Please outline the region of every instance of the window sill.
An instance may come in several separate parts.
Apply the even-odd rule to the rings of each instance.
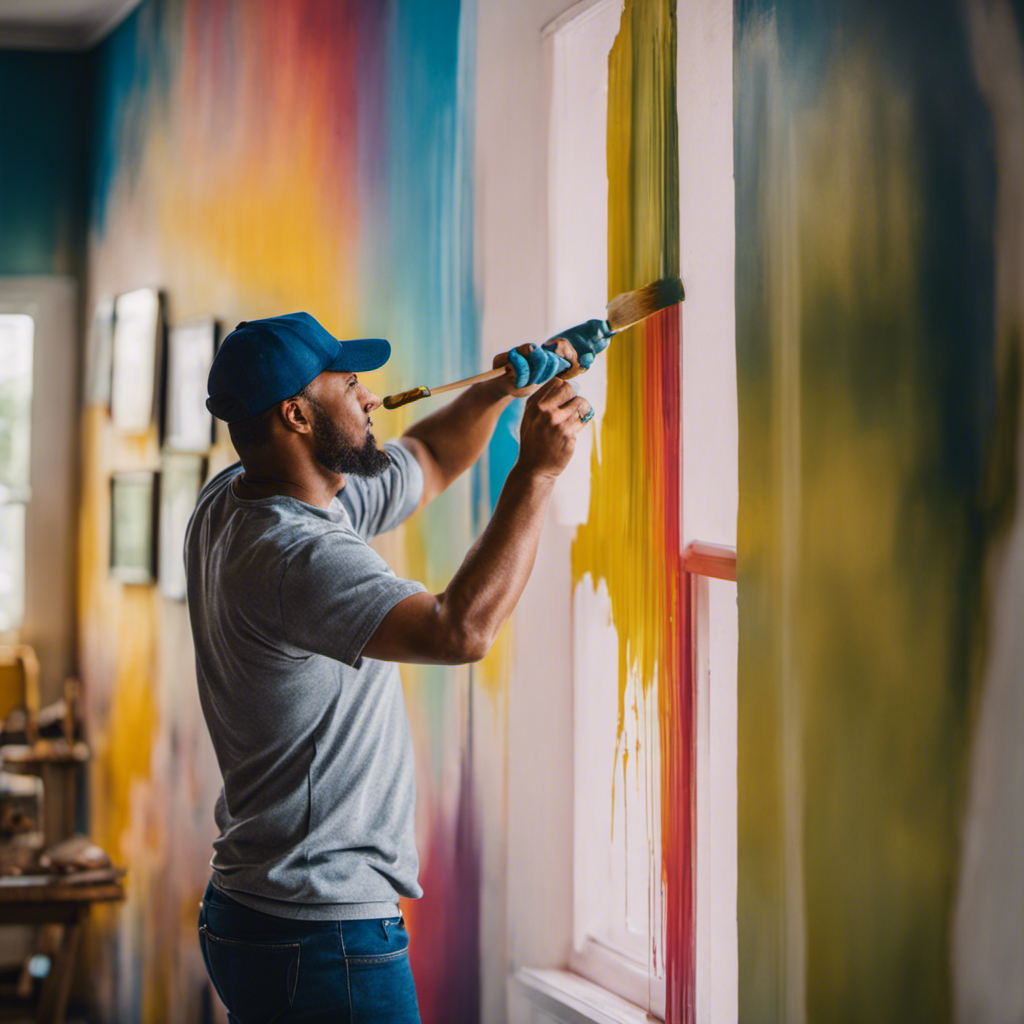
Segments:
[[[523,988],[528,998],[542,1010],[564,1024],[639,1024],[660,1023],[658,1018],[648,1015],[646,1011],[577,974],[560,970],[522,968],[516,972],[515,979]]]

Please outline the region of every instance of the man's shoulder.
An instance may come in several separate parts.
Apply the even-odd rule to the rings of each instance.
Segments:
[[[200,490],[199,501],[215,493],[222,492],[230,483],[233,478],[242,472],[242,463],[236,460],[210,477]]]
[[[337,501],[328,509],[324,510],[292,498],[281,496],[251,500],[239,499],[232,489],[232,481],[242,472],[239,462],[214,476],[201,491],[190,528],[190,533],[206,532],[208,544],[218,547],[220,555],[248,560],[255,556],[268,562],[299,553],[304,547],[317,545],[323,538],[340,535],[359,541],[352,530],[347,512]]]
[[[379,477],[346,476],[346,485],[339,495],[339,499],[348,512],[356,532],[365,539],[369,539],[396,526],[412,514],[419,502],[423,489],[422,471],[413,453],[398,440],[390,440],[381,447],[390,455],[390,466]]]

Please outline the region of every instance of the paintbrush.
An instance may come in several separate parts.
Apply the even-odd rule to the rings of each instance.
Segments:
[[[677,277],[662,279],[637,290],[618,295],[607,305],[607,322],[614,335],[664,309],[671,307],[684,299],[684,290],[681,280]],[[430,396],[498,378],[509,372],[510,366],[506,365],[463,379],[431,388],[423,385],[398,394],[386,396],[382,403],[384,408],[393,409]],[[545,347],[554,347],[555,340],[546,343]]]

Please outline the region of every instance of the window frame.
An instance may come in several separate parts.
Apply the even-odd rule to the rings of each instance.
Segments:
[[[581,307],[601,309],[606,301],[607,255],[602,246],[600,260],[594,260],[595,239],[605,239],[604,219],[607,207],[604,153],[603,110],[595,130],[581,133],[594,139],[591,155],[580,157],[579,139],[559,145],[578,123],[579,111],[607,104],[606,62],[597,55],[582,61],[580,55],[596,39],[610,46],[618,31],[621,8],[620,0],[583,0],[550,23],[542,33],[548,66],[550,115],[548,188],[549,230],[549,323],[555,331]],[[572,971],[664,1019],[666,998],[662,951],[664,931],[660,821],[648,822],[647,809],[660,806],[660,774],[658,760],[656,711],[652,730],[650,705],[657,706],[656,684],[650,688],[642,724],[645,798],[632,804],[644,807],[643,830],[648,837],[648,863],[639,869],[646,877],[647,933],[634,939],[625,902],[621,915],[610,914],[588,895],[601,883],[587,854],[590,843],[581,805],[611,797],[605,766],[608,750],[597,751],[580,721],[579,707],[574,715],[573,760],[573,935],[567,963]],[[554,500],[557,515],[564,525],[578,524],[580,507],[586,508],[589,483],[591,433],[581,435],[575,457],[558,482]],[[581,221],[563,210],[564,187],[569,181],[585,183],[586,195],[596,196],[590,207],[602,213]],[[604,362],[599,360],[586,377],[585,388],[601,423],[606,383]],[[572,693],[574,705],[580,700],[580,657],[574,642]],[[619,830],[620,815],[614,832],[618,853],[628,859],[632,835]],[[576,639],[576,598],[570,626]],[[625,787],[626,772],[618,772],[618,787]],[[602,173],[591,180],[585,176],[599,168]],[[571,261],[562,258],[570,250],[578,255]],[[658,939],[651,942],[652,923]],[[606,722],[601,731],[615,728]],[[616,932],[625,940],[616,944]]]
[[[683,275],[690,295],[682,310],[685,345],[680,370],[683,386],[683,509],[680,548],[690,555],[710,540],[735,561],[737,399],[735,369],[733,184],[732,179],[732,104],[722,98],[731,96],[731,7],[720,0],[706,0],[696,5],[679,5],[678,85]],[[736,906],[735,672],[720,692],[711,693],[710,657],[719,655],[711,630],[725,629],[735,657],[735,622],[709,623],[714,575],[692,574],[687,583],[691,598],[695,718],[695,772],[696,834],[694,844],[695,919],[694,924],[696,1020],[736,1021],[738,982]],[[603,987],[664,1016],[664,989],[659,1002],[651,997],[648,974],[642,967],[590,936],[581,941],[575,920],[567,967]],[[551,207],[559,172],[553,112],[549,156],[549,322],[558,323],[558,212]],[[603,0],[582,0],[550,23],[544,33],[552,110],[558,99],[559,83],[552,36],[578,18],[588,16]],[[716,391],[722,410],[709,410],[706,399],[695,400],[694,385]],[[721,493],[704,503],[702,497],[722,480]],[[586,379],[588,399],[596,381],[593,369]],[[585,771],[574,748],[574,772]],[[585,841],[574,824],[574,847]],[[576,455],[588,463],[587,451]]]

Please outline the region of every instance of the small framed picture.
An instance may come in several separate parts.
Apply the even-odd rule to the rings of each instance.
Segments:
[[[168,337],[164,444],[173,451],[201,453],[207,451],[213,442],[214,421],[205,404],[209,374],[217,344],[217,323],[213,318],[205,317],[182,322],[170,330]]]
[[[161,460],[159,528],[159,584],[161,593],[169,599],[180,600],[186,599],[186,581],[183,557],[185,532],[205,477],[206,461],[202,456],[187,454],[165,453]]]
[[[125,583],[151,583],[155,580],[156,540],[156,510],[158,475],[155,471],[114,472],[111,479],[111,576]]]
[[[111,413],[115,426],[126,433],[141,434],[148,432],[153,421],[160,356],[161,308],[159,293],[155,289],[145,288],[122,294],[115,299],[112,356]]]
[[[114,327],[114,300],[112,296],[103,296],[96,302],[86,341],[83,400],[85,405],[97,405],[109,407],[111,399],[113,335]]]

